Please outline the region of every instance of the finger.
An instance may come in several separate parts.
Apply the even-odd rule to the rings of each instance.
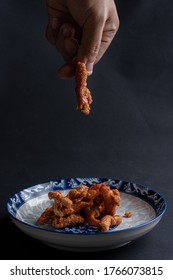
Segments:
[[[107,50],[115,36],[118,30],[119,26],[119,21],[117,16],[115,19],[111,19],[106,22],[104,30],[102,36],[102,38],[99,51],[95,61],[95,64],[99,61]]]
[[[61,23],[58,18],[50,18],[50,23],[52,30],[57,31],[58,31],[59,27],[60,27]]]
[[[70,38],[65,38],[63,44],[63,48],[62,55],[65,61],[69,62],[73,60],[76,57],[78,49],[78,43],[76,39]]]
[[[53,23],[54,28],[52,28],[52,24],[51,20],[49,20],[46,31],[46,35],[45,33],[47,39],[51,44],[55,45],[56,41],[57,33],[57,31],[59,27],[56,23],[56,28],[55,30],[55,26]]]
[[[60,28],[58,34],[56,38],[56,47],[66,61],[70,61],[76,56],[78,48],[78,43],[76,39],[74,39],[75,30],[72,25],[67,24],[63,24]]]
[[[88,18],[88,20],[83,27],[83,31],[82,35],[81,44],[80,44],[77,58],[78,60],[84,62],[86,65],[86,69],[87,67],[88,74],[91,74],[93,70],[93,66],[98,55],[100,48],[102,37],[102,35],[105,23],[105,20],[100,17],[96,18],[92,18]]]
[[[76,68],[76,62],[75,60],[70,63],[65,64],[60,68],[58,69],[57,73],[59,77],[59,78],[64,79],[72,78],[75,74]]]

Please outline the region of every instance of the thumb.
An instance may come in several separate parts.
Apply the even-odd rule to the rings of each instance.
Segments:
[[[82,33],[81,44],[80,44],[77,56],[77,60],[85,63],[89,76],[93,71],[93,67],[100,50],[101,43],[104,26],[104,21],[101,21],[96,19],[88,19],[83,27]]]

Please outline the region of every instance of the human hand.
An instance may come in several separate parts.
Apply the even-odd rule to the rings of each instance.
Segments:
[[[48,41],[56,46],[56,48],[61,54],[66,62],[58,71],[59,77],[62,78],[68,78],[74,76],[75,72],[75,64],[77,60],[85,63],[89,75],[93,72],[93,67],[101,58],[109,46],[117,31],[119,26],[119,21],[114,0],[47,0],[47,5],[49,20],[46,33]]]

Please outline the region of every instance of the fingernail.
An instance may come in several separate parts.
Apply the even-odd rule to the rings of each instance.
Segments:
[[[75,29],[71,26],[67,24],[63,24],[60,29],[61,33],[62,33],[63,37],[68,38],[69,37],[73,38],[75,33]]]
[[[89,76],[90,75],[93,73],[93,63],[88,62],[87,64],[86,62],[86,68]]]
[[[72,55],[76,54],[77,50],[77,45],[75,41],[76,40],[70,39],[65,39],[64,42],[64,47],[66,52]]]
[[[74,65],[67,64],[63,65],[60,69],[58,69],[57,73],[59,77],[59,78],[63,79],[67,79],[73,77],[75,74],[75,69]]]
[[[59,26],[59,23],[57,18],[50,18],[50,21],[51,27],[53,30],[57,30]]]
[[[66,37],[70,37],[71,35],[71,30],[70,32],[69,28],[65,27],[63,27],[62,32],[63,36]]]

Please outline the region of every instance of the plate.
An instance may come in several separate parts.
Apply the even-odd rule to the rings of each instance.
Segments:
[[[95,178],[69,178],[36,185],[22,190],[11,197],[7,202],[7,211],[15,225],[26,234],[43,242],[48,245],[62,250],[79,251],[99,251],[113,249],[124,245],[144,235],[153,229],[161,219],[166,209],[166,202],[162,196],[148,187],[130,182],[115,179]],[[117,209],[116,213],[122,216],[122,223],[118,226],[114,226],[107,232],[98,232],[95,228],[85,225],[67,227],[64,229],[54,229],[50,226],[38,226],[34,223],[44,210],[51,205],[52,201],[48,199],[48,192],[59,190],[65,195],[72,189],[76,188],[81,184],[89,186],[97,183],[104,183],[112,189],[116,188],[120,191],[121,201],[120,205]],[[126,211],[132,211],[132,218],[127,218],[123,216]]]

